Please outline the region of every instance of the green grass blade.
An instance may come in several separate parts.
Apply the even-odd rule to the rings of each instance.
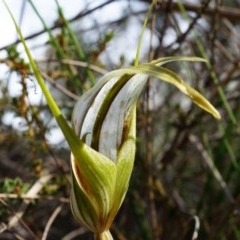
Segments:
[[[78,145],[79,147],[80,141],[76,135],[73,130],[68,124],[57,105],[46,85],[34,60],[31,54],[23,36],[21,30],[18,25],[8,6],[5,1],[6,0],[2,0],[6,8],[9,13],[14,24],[17,32],[24,47],[24,49],[26,53],[29,60],[29,63],[37,80],[39,85],[41,88],[52,113],[56,119],[65,137],[69,144],[69,145],[73,151],[79,151],[76,149]]]
[[[55,0],[55,1],[57,5],[59,14],[65,25],[68,32],[69,36],[73,43],[75,47],[76,53],[77,53],[80,60],[85,60],[86,58],[86,57],[72,29],[70,26],[68,21],[64,16],[62,9],[59,4],[57,0]],[[95,81],[93,74],[90,70],[91,69],[87,68],[86,71],[88,77],[92,85],[93,83],[94,85]]]
[[[143,24],[142,29],[138,43],[136,54],[135,60],[134,62],[134,66],[138,66],[139,62],[140,51],[141,49],[143,38],[143,37],[147,24],[149,18],[152,10],[156,2],[155,0],[153,1],[152,2],[147,13],[147,15],[145,19]]]
[[[209,69],[211,78],[212,78],[215,85],[219,94],[220,98],[222,101],[227,111],[230,118],[234,125],[237,125],[237,121],[235,116],[227,100],[223,90],[215,73],[212,69],[211,63],[210,62],[207,56],[206,52],[200,39],[198,36],[197,32],[193,29],[193,32],[197,46],[203,58],[207,59],[206,63],[208,68]],[[177,2],[180,10],[183,14],[185,18],[185,19],[189,20],[186,10],[181,0],[178,0]]]
[[[58,56],[62,59],[66,58],[65,57],[65,54],[55,37],[53,35],[51,31],[46,24],[44,20],[39,13],[39,12],[36,8],[32,1],[33,0],[28,0],[28,1],[33,9],[36,15],[37,15],[43,26],[45,31],[48,33],[49,37],[50,40],[56,50]]]

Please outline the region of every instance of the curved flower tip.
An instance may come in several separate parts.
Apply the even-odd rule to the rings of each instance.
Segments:
[[[176,87],[196,104],[203,109],[211,114],[217,119],[221,119],[221,117],[219,113],[213,105],[201,94],[183,81],[178,74],[164,67],[162,67],[163,64],[168,63],[174,61],[205,61],[204,59],[193,57],[165,57],[167,58],[162,58],[154,61],[151,63],[140,65],[136,67],[129,67],[124,69],[118,70],[115,71],[118,72],[124,72],[130,74],[146,74],[149,76],[154,77],[160,80],[162,80]]]
[[[203,109],[213,115],[216,119],[220,120],[221,118],[221,116],[217,109],[206,99],[199,93],[194,89],[189,87],[190,86],[186,86],[187,91],[186,95],[196,104]]]

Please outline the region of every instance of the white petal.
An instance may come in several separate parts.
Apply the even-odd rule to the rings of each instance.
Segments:
[[[127,119],[130,112],[134,104],[138,99],[141,92],[147,80],[147,75],[141,74],[137,74],[130,79],[124,86],[120,91],[117,96],[112,103],[109,109],[103,124],[100,137],[99,146],[99,151],[108,157],[115,162],[117,156],[117,152],[122,142],[122,137],[124,125],[125,120]]]

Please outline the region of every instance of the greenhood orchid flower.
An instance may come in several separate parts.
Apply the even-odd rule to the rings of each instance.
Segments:
[[[72,175],[71,206],[73,214],[77,221],[95,234],[95,239],[107,240],[112,239],[109,229],[123,201],[127,191],[133,167],[135,155],[136,123],[136,104],[140,94],[146,83],[149,76],[162,80],[175,86],[195,103],[206,111],[212,114],[215,118],[220,119],[218,111],[198,92],[185,83],[177,74],[162,66],[170,61],[204,61],[195,57],[170,57],[158,59],[150,63],[121,69],[110,72],[101,78],[96,85],[82,96],[77,103],[74,109],[72,117],[72,128],[68,125],[61,112],[44,82],[27,46],[21,31],[5,2],[3,1],[11,16],[27,55],[34,74],[44,94],[48,104],[71,149],[71,165]]]
[[[71,193],[71,205],[73,214],[79,222],[96,233],[106,234],[110,237],[109,228],[122,203],[128,188],[130,178],[134,162],[136,133],[135,129],[136,121],[136,103],[142,90],[146,83],[149,76],[155,77],[174,85],[194,102],[215,117],[219,119],[220,115],[210,103],[199,93],[181,80],[178,75],[161,65],[171,61],[201,61],[202,59],[190,57],[185,57],[179,58],[173,57],[159,59],[147,64],[113,71],[107,74],[91,89],[82,96],[78,101],[73,111],[72,120],[73,129],[77,135],[89,148],[90,154],[88,156],[91,160],[85,164],[90,165],[91,171],[87,171],[83,165],[82,160],[82,156],[72,156],[71,160],[72,168],[73,187]],[[94,168],[96,172],[92,171],[93,165],[98,165]]]
[[[96,152],[90,156],[93,162],[99,162],[99,167],[96,172],[89,173],[81,171],[81,158],[79,162],[73,154],[71,160],[72,167],[73,187],[71,193],[71,201],[72,211],[76,219],[94,232],[103,232],[103,234],[108,234],[108,230],[116,214],[122,203],[127,190],[133,166],[135,153],[135,136],[136,138],[135,125],[136,120],[135,113],[135,108],[138,97],[147,80],[147,75],[143,74],[130,75],[119,73],[108,74],[98,84],[80,98],[75,107],[73,113],[72,122],[75,133],[89,146]]]

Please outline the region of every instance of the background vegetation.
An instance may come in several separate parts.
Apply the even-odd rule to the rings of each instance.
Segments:
[[[150,239],[196,239],[198,233],[198,239],[240,239],[240,150],[239,146],[240,90],[240,34],[240,4],[239,0],[169,1],[158,1],[151,15],[142,50],[141,63],[160,57],[178,55],[192,55],[206,58],[210,63],[172,64],[168,66],[181,75],[183,79],[202,92],[221,112],[222,120],[218,122],[188,101],[172,87],[151,78],[139,103],[137,127],[138,131],[137,152],[134,170],[127,196],[111,230],[116,239]],[[75,222],[69,209],[69,150],[58,131],[56,124],[41,94],[21,51],[18,41],[0,49],[6,53],[6,57],[0,60],[1,64],[7,67],[0,80],[0,216],[0,239],[91,239],[89,233]],[[45,49],[43,55],[36,60],[58,103],[65,115],[70,121],[72,109],[78,97],[93,85],[106,71],[132,64],[141,28],[151,1],[144,0],[126,1],[91,1],[74,17],[70,19],[65,18],[63,9],[56,3],[58,17],[53,25],[49,26],[41,16],[41,11],[35,7],[35,1],[22,1],[31,8],[42,23],[42,29],[26,37],[34,50],[41,48]],[[102,18],[102,14],[110,10],[115,12],[119,19]],[[43,35],[48,37],[44,45],[34,45],[34,40]],[[17,88],[21,86],[19,94],[11,94],[10,88]],[[120,12],[118,3],[125,7]],[[23,6],[22,17],[28,18],[24,11]]]

